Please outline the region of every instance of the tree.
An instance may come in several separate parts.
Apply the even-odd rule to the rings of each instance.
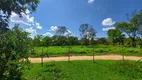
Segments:
[[[66,32],[68,32],[68,31],[65,26],[58,26],[57,31],[56,29],[56,34],[59,36],[53,38],[58,38],[60,41],[57,43],[60,43],[61,46],[65,44],[65,42],[68,42],[64,40],[66,40],[66,37],[64,37]],[[56,40],[57,40],[58,39],[56,39]]]
[[[81,39],[83,41],[83,45],[84,44],[87,46],[88,45],[87,36],[86,34],[89,27],[89,24],[81,24],[80,28],[79,28]]]
[[[21,13],[25,13],[26,15],[26,11],[28,8],[31,12],[35,11],[37,6],[38,6],[39,0],[0,0],[0,80],[21,80],[21,76],[22,72],[21,73],[22,65],[22,61],[21,63],[20,59],[25,58],[27,59],[29,51],[30,43],[29,44],[30,38],[28,37],[29,35],[30,34],[21,30],[23,29],[19,28],[19,25],[15,25],[15,27],[11,30],[8,28],[9,18],[10,17],[12,12],[14,12],[20,16],[21,17],[22,17]]]
[[[26,15],[26,11],[28,8],[31,12],[36,10],[37,7],[39,3],[39,0],[1,0],[0,3],[0,12],[1,10],[0,15],[0,31],[4,31],[8,30],[7,26],[8,28],[9,18],[12,12],[14,12],[20,16],[21,17],[22,17],[21,13],[24,12]]]
[[[20,25],[15,25],[15,27],[10,30],[8,30],[5,34],[1,34],[0,37],[1,41],[0,42],[0,80],[20,80],[21,78],[21,74],[22,74],[21,70],[23,66],[22,67],[22,62],[20,61],[19,60],[23,58],[27,59],[29,55],[29,51],[31,46],[30,43],[31,45],[30,41],[31,43],[29,36],[28,38],[29,34],[29,33],[23,31],[19,26]]]
[[[57,31],[56,29],[56,34],[62,36],[64,36],[64,33],[68,31],[67,30],[65,26],[58,26]]]
[[[94,28],[93,28],[91,25],[87,31],[87,35],[86,33],[88,39],[91,41],[91,45],[93,45],[93,41],[95,36],[96,36],[96,32]]]
[[[83,40],[83,44],[85,44],[87,46],[89,43],[89,38],[90,40],[93,39],[96,33],[95,29],[90,25],[88,24],[81,24],[80,28],[79,29],[80,34],[81,38],[82,42]]]
[[[68,41],[69,39],[68,44],[73,45],[78,45],[78,38],[73,36],[69,36],[68,39]]]
[[[133,13],[132,18],[129,19],[129,22],[120,22],[115,24],[116,28],[117,29],[121,31],[122,33],[126,33],[128,35],[132,42],[132,46],[135,47],[136,45],[136,39],[141,36],[142,36],[142,11],[138,12],[140,13],[134,12]]]
[[[99,44],[108,44],[107,39],[108,38],[103,37],[101,38],[99,38],[95,41]]]
[[[123,45],[124,41],[125,36],[121,33],[123,32],[121,32],[117,29],[110,29],[110,31],[109,29],[107,33],[108,35],[108,39],[111,43],[112,42],[113,45],[115,45],[115,43],[120,43],[118,44],[122,43]]]
[[[67,45],[67,37],[58,35],[54,35],[52,38],[52,45],[56,46],[60,46]]]
[[[46,36],[42,38],[41,45],[46,47],[50,46],[52,41],[50,37]]]
[[[43,36],[41,35],[36,35],[35,37],[34,35],[34,40],[33,41],[34,47],[37,47],[42,46],[42,42],[41,44]]]

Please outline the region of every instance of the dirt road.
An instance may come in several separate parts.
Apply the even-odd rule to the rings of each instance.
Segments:
[[[96,61],[97,60],[122,60],[123,59],[121,55],[117,55],[111,54],[110,55],[106,55],[96,56],[94,57]],[[43,62],[47,62],[56,61],[68,61],[68,57],[51,57],[49,58],[43,58]],[[72,56],[71,55],[70,60],[92,60],[93,58],[93,56]],[[125,60],[138,60],[142,58],[142,57],[128,56],[124,56]],[[41,62],[41,58],[29,58],[29,59],[32,63],[36,63]]]

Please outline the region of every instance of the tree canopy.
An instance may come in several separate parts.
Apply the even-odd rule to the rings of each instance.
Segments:
[[[86,47],[89,43],[89,39],[90,40],[94,39],[94,36],[96,36],[96,32],[94,28],[92,28],[94,27],[88,24],[81,24],[79,30],[81,38],[81,39],[83,42],[84,45],[85,43]]]
[[[119,22],[115,24],[116,28],[117,29],[121,31],[123,33],[128,34],[126,35],[130,37],[128,38],[130,38],[132,42],[132,46],[135,47],[136,45],[136,38],[141,37],[142,33],[142,11],[138,12],[137,14],[137,12],[133,12],[133,14],[131,18],[130,17],[129,22]]]
[[[27,9],[32,12],[35,11],[39,3],[39,0],[0,0],[0,31],[4,31],[8,29],[7,26],[8,28],[9,18],[11,16],[12,12],[14,12],[20,16],[21,17],[23,16],[21,14],[22,12],[26,14],[26,11]]]
[[[13,12],[17,14],[21,17],[22,17],[21,13],[25,13],[26,15],[26,12],[25,12],[27,9],[32,12],[35,11],[39,3],[39,0],[0,0],[0,80],[21,80],[22,71],[21,71],[23,67],[21,62],[20,59],[26,58],[26,59],[28,58],[28,54],[30,50],[29,50],[31,42],[31,38],[29,38],[29,33],[26,32],[21,29],[19,25],[16,25],[11,29],[8,28],[9,23],[9,19],[12,13]]]

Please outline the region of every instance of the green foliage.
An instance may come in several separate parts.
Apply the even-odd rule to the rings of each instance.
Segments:
[[[89,45],[89,42],[90,40],[92,45],[93,43],[94,37],[96,36],[96,32],[94,28],[92,28],[94,27],[88,24],[81,24],[79,30],[81,38],[81,40],[80,40],[82,45],[87,45],[85,46]]]
[[[40,35],[36,35],[33,40],[34,47],[42,47],[55,46],[62,46],[71,45],[75,45],[80,44],[78,42],[78,38],[73,36],[65,36],[55,35],[52,37],[44,36]]]
[[[48,53],[49,56],[63,56],[67,55],[68,51],[68,46],[63,46],[65,47],[59,46],[49,46],[48,48],[46,47],[36,47],[34,48],[35,52],[35,54],[32,54],[29,56],[34,57],[40,57],[40,55],[42,51],[43,48],[44,53]],[[94,48],[95,55],[102,55],[111,54],[115,54],[122,55],[122,47],[120,46],[102,45],[95,45]],[[72,55],[81,56],[85,55],[90,56],[94,55],[92,53],[92,46],[86,46],[88,47],[84,46],[69,46],[71,47],[70,50],[70,54]],[[129,47],[123,47],[123,49],[124,55],[129,56],[142,56],[142,49]],[[47,55],[44,56],[47,57]]]
[[[129,20],[129,22],[124,22],[116,23],[115,27],[116,25],[116,29],[120,30],[122,33],[126,33],[127,35],[127,37],[128,35],[131,40],[131,43],[133,47],[136,47],[136,41],[138,37],[139,39],[142,35],[141,36],[142,30],[142,26],[141,28],[142,22],[142,11],[141,11],[137,13],[136,11],[132,13],[132,16]]]
[[[21,78],[21,72],[22,66],[22,62],[20,61],[19,60],[23,58],[28,58],[29,54],[29,52],[31,45],[30,47],[31,41],[29,40],[32,40],[28,37],[29,35],[29,33],[23,31],[19,26],[20,25],[14,25],[16,26],[12,28],[13,29],[7,31],[7,32],[0,34],[0,40],[1,38],[0,45],[0,80],[7,80],[14,79],[12,80],[16,79],[20,80]]]
[[[8,30],[9,18],[10,17],[12,12],[14,12],[20,16],[21,18],[22,16],[21,14],[22,12],[26,14],[26,10],[28,9],[32,12],[35,11],[37,6],[38,6],[39,0],[0,0],[0,80],[21,80],[21,75],[22,75],[21,71],[22,67],[22,61],[20,59],[24,58],[28,58],[28,54],[30,50],[29,50],[31,42],[31,39],[28,37],[29,35],[30,34],[21,30],[23,29],[19,28],[19,25],[15,25],[15,27],[10,30],[9,28]]]
[[[12,12],[14,12],[20,16],[21,18],[22,16],[21,17],[21,12],[22,12],[26,13],[26,9],[29,9],[31,12],[36,10],[37,7],[39,3],[39,0],[0,0],[0,11],[3,11],[1,12],[0,13],[0,31],[3,31],[1,32],[8,30],[7,26],[8,28],[9,18]]]
[[[24,73],[23,77],[24,77],[31,80],[35,80],[36,76],[38,80],[42,80],[41,77],[43,77],[47,80],[47,79],[52,80],[136,80],[141,80],[142,78],[142,62],[138,63],[137,63],[133,61],[125,62],[123,65],[122,61],[101,61],[97,60],[96,63],[94,63],[91,61],[82,61],[60,62],[53,62],[43,63],[47,66],[43,67],[41,67],[40,63],[35,63],[31,64],[34,66],[29,70],[25,70],[23,71]],[[39,76],[37,75],[42,74]],[[46,77],[43,76],[47,75],[46,76]],[[57,73],[54,73],[55,72]]]
[[[51,45],[52,39],[50,37],[46,36],[42,38],[41,45],[46,47]]]
[[[38,47],[43,46],[42,44],[42,40],[43,36],[41,35],[36,35],[35,37],[34,35],[34,40],[33,41],[34,47],[40,46]]]
[[[123,33],[121,32],[117,29],[112,29],[107,32],[108,36],[108,39],[111,43],[112,41],[113,46],[114,45],[117,43],[119,43],[119,45],[122,44],[124,44],[125,35],[121,34]]]
[[[67,36],[67,41],[68,39],[67,44],[70,45],[78,45],[79,43],[78,42],[78,38],[73,36],[69,36],[68,38]]]
[[[98,38],[96,41],[97,44],[106,44],[107,46],[108,43],[107,38],[103,37],[102,38]]]

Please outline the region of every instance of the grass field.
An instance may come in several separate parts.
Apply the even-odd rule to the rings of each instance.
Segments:
[[[137,63],[133,61],[125,61],[124,63],[121,61],[99,61],[99,60],[95,62],[97,63],[93,63],[92,61],[81,61],[63,62],[52,62],[44,63],[44,65],[45,66],[41,67],[40,63],[32,63],[30,69],[27,69],[23,71],[23,77],[28,80],[142,80],[142,62],[139,62]]]
[[[141,49],[137,48],[124,47],[122,50],[122,47],[118,46],[102,45],[95,45],[94,50],[95,55],[99,55],[110,54],[120,54],[121,56],[123,50],[124,55],[129,56],[142,56],[142,47]],[[67,55],[69,50],[68,47],[69,46],[62,46],[64,47],[58,46],[49,46],[51,47],[46,48],[48,47],[35,47],[35,53],[34,53],[29,56],[34,57],[40,57],[40,56],[42,52],[42,48],[43,50],[44,56],[46,57],[47,55],[52,56],[65,56]],[[93,50],[91,46],[85,47],[87,46],[81,47],[83,46],[71,46],[70,53],[73,55],[83,55],[92,56],[92,51],[93,53],[92,49]]]

